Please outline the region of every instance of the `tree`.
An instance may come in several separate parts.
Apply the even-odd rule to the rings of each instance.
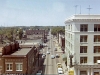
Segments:
[[[18,30],[19,39],[21,40],[23,36],[23,30],[21,29]]]
[[[57,27],[59,26],[55,27],[52,27],[51,33],[52,35],[56,35],[60,33],[61,34],[65,34],[65,28],[63,27],[59,27],[61,26]]]

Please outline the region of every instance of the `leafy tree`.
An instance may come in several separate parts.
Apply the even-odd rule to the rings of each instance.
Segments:
[[[23,36],[23,29],[19,29],[18,31],[19,39],[21,40]]]
[[[58,27],[52,27],[51,34],[56,35],[59,33],[61,34],[65,34],[65,28],[64,27],[60,27],[56,26]]]

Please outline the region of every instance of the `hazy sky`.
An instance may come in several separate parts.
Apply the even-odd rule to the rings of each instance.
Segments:
[[[78,5],[76,12],[76,14],[80,14],[80,4],[81,6],[81,14],[88,14],[89,12],[89,10],[87,9],[89,6],[89,4],[92,9],[90,10],[90,14],[100,14],[100,0],[0,0],[0,25],[3,26],[21,26],[19,25],[24,26],[47,26],[56,25],[54,26],[59,25],[65,25],[64,23],[65,19],[66,19],[71,16],[75,14],[75,5]]]

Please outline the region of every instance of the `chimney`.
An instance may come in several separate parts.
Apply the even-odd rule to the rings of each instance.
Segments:
[[[4,54],[10,54],[12,50],[11,47],[10,43],[9,45],[8,43],[4,48],[6,53]]]
[[[11,43],[12,52],[15,52],[15,44],[13,43]]]

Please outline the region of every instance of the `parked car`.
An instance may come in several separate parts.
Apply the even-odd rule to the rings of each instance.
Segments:
[[[62,67],[61,63],[57,63],[57,68],[62,68]]]
[[[38,70],[40,71],[37,71],[36,75],[42,75],[42,70]]]
[[[56,51],[57,51],[57,48],[53,49]]]
[[[58,74],[63,74],[63,69],[62,68],[58,68]]]
[[[43,46],[46,47],[47,47],[47,44],[44,43]]]
[[[56,57],[59,57],[59,54],[56,54]]]
[[[47,50],[47,54],[50,54],[49,50],[48,52]]]
[[[42,58],[45,58],[47,56],[44,54],[43,53]]]
[[[51,55],[51,58],[54,59],[55,57],[55,55]]]

